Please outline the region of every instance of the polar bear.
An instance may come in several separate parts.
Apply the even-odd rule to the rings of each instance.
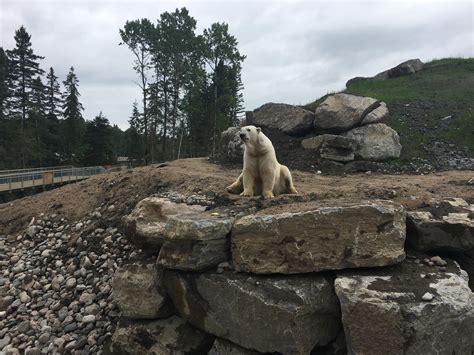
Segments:
[[[259,127],[250,125],[241,128],[239,135],[245,146],[244,155],[243,171],[234,183],[226,188],[228,192],[248,197],[262,195],[265,199],[273,197],[280,194],[296,194],[298,193],[293,184],[291,175],[289,169],[285,166],[280,164],[277,160],[273,145],[269,138],[265,136]]]

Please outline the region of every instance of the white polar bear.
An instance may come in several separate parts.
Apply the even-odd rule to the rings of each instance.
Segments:
[[[264,198],[270,198],[280,194],[296,194],[298,193],[293,184],[291,175],[289,169],[285,166],[280,164],[277,160],[273,145],[269,138],[264,135],[260,128],[251,125],[241,128],[239,135],[245,145],[243,171],[234,183],[225,189],[230,193],[240,193],[240,195],[249,197],[259,195],[263,195]]]

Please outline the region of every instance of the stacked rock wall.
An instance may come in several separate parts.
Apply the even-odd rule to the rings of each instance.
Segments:
[[[113,290],[117,304],[122,312],[122,318],[112,338],[111,351],[115,353],[136,354],[257,354],[262,353],[295,354],[411,354],[419,353],[468,354],[474,352],[474,296],[468,286],[468,276],[456,262],[437,256],[430,258],[420,252],[410,250],[406,258],[405,242],[406,238],[405,209],[390,201],[379,200],[360,202],[315,202],[295,203],[263,209],[252,215],[237,216],[230,210],[189,209],[165,199],[150,198],[142,201],[134,212],[124,219],[131,241],[151,237],[150,228],[154,228],[153,238],[162,242],[148,244],[145,261],[127,266],[116,273]],[[173,214],[179,208],[183,213]]]

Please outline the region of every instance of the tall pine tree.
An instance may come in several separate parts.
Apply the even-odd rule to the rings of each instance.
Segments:
[[[31,36],[22,25],[15,33],[16,48],[7,51],[9,67],[9,79],[11,91],[10,102],[9,108],[11,113],[21,115],[21,121],[23,126],[27,117],[29,96],[31,91],[33,81],[35,77],[45,72],[39,67],[39,60],[45,58],[34,54],[30,40]]]
[[[84,138],[84,164],[89,165],[103,165],[112,163],[113,159],[112,130],[112,129],[107,118],[101,113],[92,120],[86,123],[86,128]]]
[[[8,74],[8,59],[2,47],[0,47],[0,120],[6,117],[6,103],[9,93],[9,89],[7,84]]]
[[[63,124],[63,147],[65,155],[65,160],[71,163],[77,163],[81,161],[82,155],[82,141],[84,132],[85,122],[82,115],[83,107],[79,100],[80,94],[78,90],[79,82],[72,66],[64,82],[63,80],[64,90],[62,99],[63,101],[63,115],[64,119]]]

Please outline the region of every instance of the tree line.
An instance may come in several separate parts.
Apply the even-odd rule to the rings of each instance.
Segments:
[[[201,34],[196,34],[196,20],[189,15],[186,8],[163,13],[154,25],[149,19],[127,21],[119,32],[123,45],[129,48],[134,55],[133,69],[137,72],[138,84],[141,93],[140,102],[133,102],[129,121],[130,127],[124,132],[116,125],[112,126],[107,118],[101,113],[91,120],[83,119],[84,108],[80,101],[79,82],[73,66],[61,84],[52,67],[46,72],[41,68],[40,61],[45,58],[33,52],[30,35],[22,25],[15,33],[15,48],[7,51],[0,47],[0,169],[52,166],[68,164],[81,165],[103,165],[113,163],[117,156],[127,156],[138,164],[145,164],[185,157],[204,156],[214,153],[221,132],[229,126],[237,124],[242,110],[242,98],[241,65],[245,57],[238,52],[236,38],[229,33],[228,25],[224,23],[215,23]]]
[[[68,164],[81,165],[102,165],[112,163],[116,155],[124,154],[128,148],[123,142],[127,135],[116,126],[111,126],[107,118],[101,112],[92,120],[86,121],[83,116],[83,107],[80,101],[79,81],[73,67],[70,67],[69,73],[61,84],[52,67],[46,72],[40,67],[40,61],[45,58],[34,53],[31,42],[31,36],[22,25],[15,33],[15,48],[6,51],[0,46],[0,169],[9,169],[64,165]],[[123,143],[113,145],[115,140]]]
[[[229,126],[236,125],[243,110],[241,71],[241,65],[245,57],[239,53],[237,39],[229,33],[228,25],[224,23],[214,23],[201,34],[196,34],[196,22],[185,7],[174,11],[162,13],[155,23],[145,18],[126,22],[120,33],[122,44],[128,47],[134,56],[133,67],[138,76],[138,85],[141,90],[141,108],[136,101],[133,105],[130,127],[135,131],[136,145],[142,150],[135,153],[144,158],[146,162],[214,154],[221,132]]]

